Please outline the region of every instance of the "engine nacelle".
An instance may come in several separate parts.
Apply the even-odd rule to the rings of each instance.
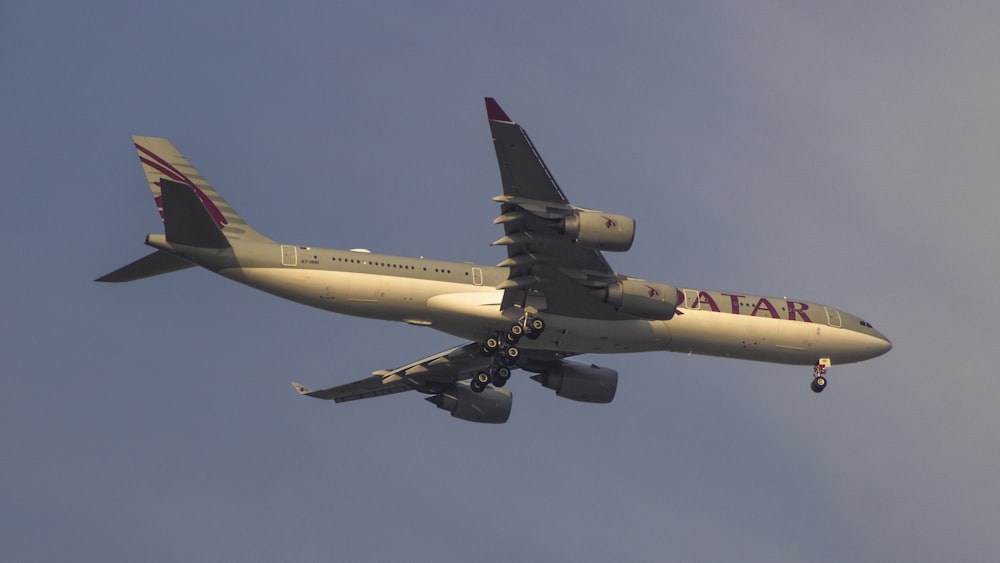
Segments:
[[[580,245],[599,250],[618,252],[628,251],[631,247],[635,236],[635,220],[627,216],[593,211],[579,210],[563,219],[560,230]]]
[[[482,393],[475,393],[470,387],[468,382],[459,381],[454,389],[428,398],[426,400],[451,413],[453,417],[474,422],[499,424],[507,421],[510,414],[512,402],[512,395],[508,390],[488,386]]]
[[[615,370],[594,365],[587,365],[565,360],[537,375],[530,377],[547,388],[554,390],[558,396],[576,401],[594,403],[610,403],[616,393],[618,374]]]
[[[607,287],[605,301],[615,306],[618,311],[635,317],[653,320],[669,320],[674,316],[678,301],[678,291],[674,286],[634,279],[625,279]]]

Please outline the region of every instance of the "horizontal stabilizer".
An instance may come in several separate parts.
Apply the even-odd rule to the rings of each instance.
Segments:
[[[127,282],[185,269],[195,266],[191,262],[162,250],[157,251],[104,276],[95,280],[101,282]]]

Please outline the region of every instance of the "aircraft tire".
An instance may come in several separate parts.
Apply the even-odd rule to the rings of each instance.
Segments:
[[[491,379],[490,375],[484,371],[477,372],[470,383],[470,387],[474,392],[479,393],[485,390]]]
[[[482,348],[484,355],[492,355],[498,351],[501,347],[500,339],[494,336],[486,339],[483,343]]]
[[[827,383],[825,377],[819,376],[812,381],[811,388],[814,393],[821,393],[825,388]]]
[[[519,349],[515,346],[510,346],[503,350],[502,351],[502,358],[505,363],[509,365],[515,363],[519,357],[520,353]]]
[[[511,372],[510,368],[501,365],[496,367],[492,370],[491,381],[492,384],[497,387],[503,387],[507,382],[511,376]]]

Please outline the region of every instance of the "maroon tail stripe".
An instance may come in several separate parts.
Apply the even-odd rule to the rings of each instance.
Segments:
[[[176,181],[191,185],[191,182],[185,177],[184,177],[174,170],[163,166],[158,163],[143,157],[140,157],[140,162],[149,166],[160,172],[170,179]]]
[[[147,159],[140,156],[140,161],[145,164],[164,174],[171,179],[177,181],[182,182],[194,189],[200,200],[213,218],[220,229],[227,225],[228,221],[221,212],[197,185],[172,165],[148,149],[136,143],[135,146],[140,152],[149,156],[153,161]],[[162,217],[162,205],[159,200],[156,202],[161,211]]]

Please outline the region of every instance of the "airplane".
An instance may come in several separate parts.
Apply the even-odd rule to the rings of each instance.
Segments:
[[[577,355],[667,351],[812,367],[812,392],[821,393],[827,386],[826,374],[831,365],[859,362],[887,353],[893,344],[868,321],[839,309],[809,301],[674,286],[618,274],[602,253],[628,251],[635,241],[635,219],[571,205],[525,132],[491,97],[484,100],[500,171],[503,195],[493,198],[501,207],[494,223],[503,227],[503,236],[491,244],[506,248],[507,258],[495,266],[380,254],[364,249],[337,250],[278,243],[250,227],[167,139],[134,136],[134,144],[165,228],[163,234],[148,234],[145,243],[156,251],[96,280],[103,282],[126,282],[199,266],[229,279],[301,304],[346,315],[395,321],[438,330],[467,342],[394,369],[379,370],[360,380],[319,390],[292,383],[299,394],[339,403],[415,390],[457,419],[485,423],[505,423],[510,416],[513,395],[504,387],[516,368],[535,374],[530,378],[568,400],[609,404],[617,391],[618,372],[610,368],[568,359]]]

